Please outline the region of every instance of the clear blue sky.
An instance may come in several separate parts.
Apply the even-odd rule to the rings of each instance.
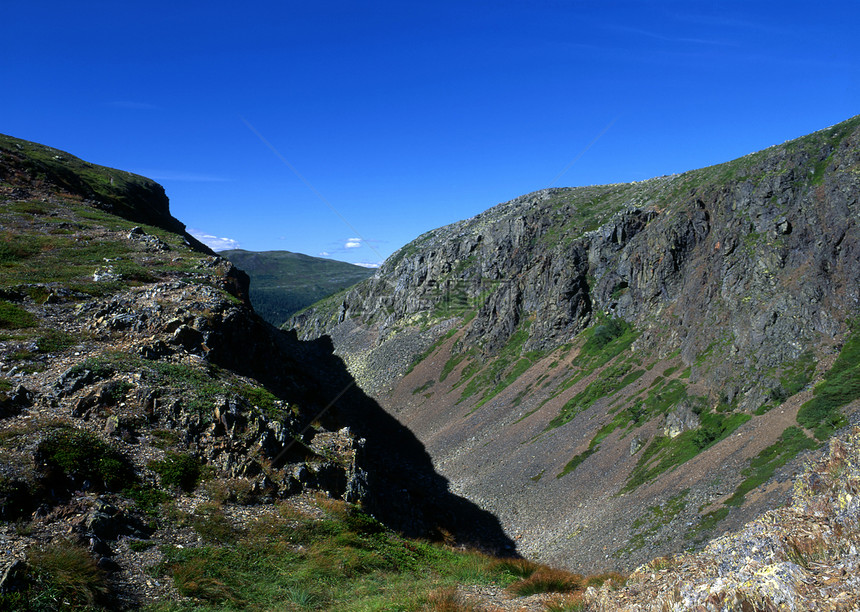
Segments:
[[[497,203],[550,185],[569,186],[638,180],[721,162],[836,123],[860,112],[860,2],[836,2],[556,1],[312,2],[46,2],[4,2],[0,105],[0,132],[54,146],[90,161],[148,175],[165,185],[174,215],[193,229],[249,250],[288,250],[374,264],[424,231],[473,215]]]

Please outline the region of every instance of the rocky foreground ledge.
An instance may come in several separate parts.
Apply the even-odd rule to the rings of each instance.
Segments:
[[[624,611],[757,611],[860,610],[860,471],[860,428],[855,427],[849,434],[831,439],[828,453],[795,481],[791,502],[784,507],[767,512],[747,525],[739,532],[718,538],[700,552],[657,559],[636,569],[622,589],[605,588],[587,590],[584,599],[588,609],[603,612]]]

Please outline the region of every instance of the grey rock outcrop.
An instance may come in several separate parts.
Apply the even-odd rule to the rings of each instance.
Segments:
[[[693,368],[693,380],[702,380],[751,410],[761,403],[775,383],[766,372],[844,331],[845,320],[860,308],[860,226],[857,215],[860,178],[854,169],[860,162],[860,121],[856,118],[832,128],[719,166],[636,183],[538,191],[492,208],[472,218],[424,234],[389,258],[372,278],[356,286],[336,302],[324,303],[293,318],[292,324],[304,339],[330,334],[347,361],[385,351],[383,347],[422,317],[437,320],[475,313],[461,346],[477,346],[489,358],[497,354],[525,318],[532,320],[526,350],[552,348],[568,340],[593,322],[596,314],[622,318],[645,332],[644,343],[658,346],[663,355],[678,349],[689,366],[710,350],[705,363]],[[410,364],[407,360],[397,369],[365,376],[367,389],[385,389]],[[347,321],[368,329],[361,348],[347,348]],[[413,342],[413,356],[431,344],[430,339]]]

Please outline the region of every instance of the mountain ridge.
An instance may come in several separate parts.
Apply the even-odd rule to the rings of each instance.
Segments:
[[[458,491],[496,513],[527,554],[570,567],[608,567],[644,560],[740,525],[785,498],[786,488],[770,496],[730,496],[744,481],[741,471],[790,427],[800,426],[805,440],[824,440],[856,413],[856,401],[817,410],[813,382],[825,380],[829,366],[850,339],[848,324],[860,307],[857,199],[860,192],[860,116],[730,162],[637,183],[541,190],[495,206],[474,217],[425,233],[389,258],[372,278],[295,316],[292,322],[303,339],[328,334],[362,387],[414,430]],[[677,496],[687,499],[672,520],[651,530],[630,529]],[[801,466],[798,454],[774,467],[777,485]],[[533,522],[553,525],[555,533],[534,531]],[[800,439],[792,454],[815,443]],[[564,511],[571,503],[584,505],[583,511]],[[706,465],[718,462],[709,482]]]

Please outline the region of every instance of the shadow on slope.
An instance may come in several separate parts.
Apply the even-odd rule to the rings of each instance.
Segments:
[[[303,419],[308,424],[317,422],[329,429],[348,427],[356,435],[366,439],[363,456],[358,463],[368,472],[368,494],[362,502],[363,507],[387,525],[410,537],[425,537],[471,547],[498,555],[516,556],[514,543],[504,532],[499,521],[495,516],[451,492],[448,481],[435,471],[430,456],[415,435],[361,390],[341,359],[335,355],[331,339],[326,336],[310,342],[299,341],[294,331],[281,331],[256,316],[235,316],[224,321],[217,338],[212,339],[209,358],[212,362],[257,379],[288,402],[301,406]]]

